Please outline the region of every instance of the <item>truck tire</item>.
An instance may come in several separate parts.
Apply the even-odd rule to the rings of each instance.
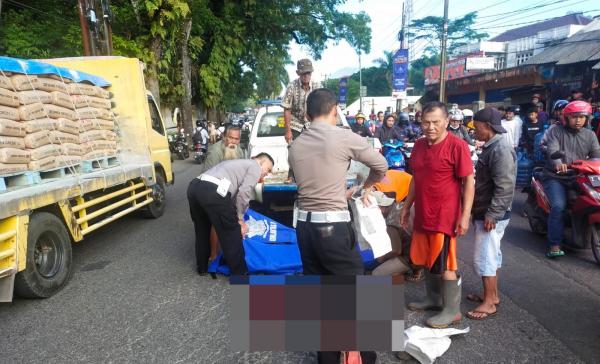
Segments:
[[[163,176],[160,172],[156,172],[156,183],[151,187],[153,191],[152,194],[154,201],[147,206],[143,211],[143,215],[148,218],[158,218],[162,216],[164,212],[165,208],[166,190],[166,184],[165,180]]]
[[[46,298],[52,296],[63,288],[69,280],[72,269],[72,248],[69,233],[60,219],[51,213],[45,212],[36,212],[31,216],[28,229],[26,263],[26,269],[18,273],[15,278],[15,292],[18,296],[26,298]]]

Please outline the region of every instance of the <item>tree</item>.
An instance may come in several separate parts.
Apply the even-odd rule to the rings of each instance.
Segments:
[[[420,58],[413,61],[410,66],[409,73],[409,82],[414,88],[414,94],[420,94],[425,91],[424,78],[424,71],[427,67],[440,64],[440,55],[436,54],[429,56],[423,54]]]
[[[428,55],[441,54],[441,41],[443,34],[443,25],[444,21],[443,17],[433,16],[428,16],[423,18],[413,20],[409,27],[410,31],[409,33],[410,37],[413,41],[420,40],[427,40],[429,43],[425,50]],[[448,20],[448,53],[451,54],[460,46],[476,41],[483,40],[489,36],[487,33],[474,30],[473,27],[477,17],[477,12],[470,12],[460,18]]]

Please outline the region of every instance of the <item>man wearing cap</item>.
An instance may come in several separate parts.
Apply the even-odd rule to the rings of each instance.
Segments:
[[[475,230],[474,265],[475,273],[482,278],[483,286],[483,295],[471,294],[467,296],[468,300],[479,302],[479,306],[466,313],[467,317],[474,320],[484,320],[489,317],[496,314],[496,306],[499,302],[497,283],[497,273],[502,264],[501,240],[509,222],[516,178],[516,153],[513,147],[502,134],[507,132],[502,125],[500,112],[493,108],[487,107],[474,114],[475,131],[477,139],[484,142],[476,167],[475,196],[472,209],[473,223]]]
[[[507,132],[503,134],[509,144],[516,150],[519,144],[521,137],[522,130],[523,126],[523,122],[519,116],[515,114],[515,109],[511,106],[506,109],[504,118],[501,122],[502,126]]]
[[[313,70],[312,62],[308,59],[302,59],[297,62],[297,68],[296,72],[299,78],[291,82],[287,87],[285,95],[282,101],[282,107],[284,108],[285,134],[285,138],[288,143],[297,138],[303,130],[310,125],[306,117],[306,100],[309,93],[320,87],[319,83],[311,80]]]
[[[370,129],[365,125],[365,115],[359,112],[355,117],[355,123],[351,125],[351,128],[354,133],[359,135],[363,137],[373,137],[373,134],[372,134]]]
[[[314,91],[307,96],[307,115],[311,121],[311,127],[300,135],[290,146],[288,157],[290,167],[294,170],[298,191],[297,238],[305,275],[364,275],[363,263],[357,248],[346,196],[346,176],[351,160],[359,161],[371,169],[364,185],[365,191],[363,199],[367,205],[372,185],[383,178],[387,170],[387,163],[384,157],[369,145],[365,139],[348,130],[337,127],[337,103],[335,94],[330,90],[322,88]],[[318,363],[340,363],[340,352],[318,352]],[[376,352],[361,352],[362,363],[376,363]]]

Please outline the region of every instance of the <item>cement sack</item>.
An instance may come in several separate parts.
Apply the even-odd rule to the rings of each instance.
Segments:
[[[11,81],[6,72],[4,72],[4,75],[1,71],[0,74],[0,88],[8,89],[9,90],[13,90],[13,87]]]
[[[80,143],[83,143],[98,140],[108,140],[112,141],[116,140],[116,133],[113,132],[108,130],[92,130],[80,134],[79,136],[80,140]]]
[[[54,156],[50,157],[47,157],[36,161],[32,161],[28,163],[28,166],[29,170],[34,171],[42,171],[57,168],[57,158]]]
[[[62,155],[67,155],[80,156],[87,153],[87,152],[86,148],[79,144],[70,143],[66,143],[61,145],[60,146],[62,150]]]
[[[20,105],[18,95],[17,93],[7,89],[1,88],[0,89],[0,105],[2,105],[12,107],[17,107]]]
[[[49,144],[33,149],[26,150],[29,152],[31,161],[35,161],[40,160],[46,158],[46,157],[57,156],[62,154],[62,145]]]
[[[57,129],[58,123],[56,119],[47,118],[38,119],[28,121],[24,121],[20,124],[24,125],[25,129],[27,133],[33,133],[44,130],[48,131]]]
[[[24,124],[13,120],[0,119],[0,135],[7,136],[20,137],[24,137],[26,134],[26,128]]]
[[[18,92],[18,96],[20,104],[26,105],[35,103],[39,102],[44,104],[48,104],[52,103],[52,98],[51,94],[45,91],[37,90],[29,90],[27,91],[22,91]]]
[[[82,156],[82,160],[90,160],[102,158],[116,156],[117,152],[113,150],[96,150],[91,152],[90,152]]]
[[[50,143],[54,144],[58,144],[69,143],[78,144],[79,142],[79,137],[80,136],[76,135],[55,130],[49,132],[49,136]]]
[[[63,118],[60,118],[56,119],[57,124],[56,126],[56,130],[61,131],[67,133],[73,134],[78,136],[79,134],[79,126],[77,122],[69,119]]]
[[[18,137],[4,136],[0,136],[0,148],[8,148],[25,149],[25,142],[24,138]]]
[[[91,141],[80,144],[84,151],[83,154],[86,154],[93,151],[100,150],[112,150],[117,151],[117,145],[116,141],[102,140],[93,140],[95,141]]]
[[[0,148],[0,163],[16,164],[23,163],[27,164],[30,160],[30,153],[26,150],[11,148]]]
[[[17,108],[9,107],[0,105],[0,119],[8,119],[17,121],[21,118],[19,116],[19,112]]]
[[[50,132],[46,131],[43,130],[30,134],[23,138],[26,147],[30,149],[34,149],[44,145],[50,144],[49,133]]]
[[[61,118],[65,118],[73,120],[77,119],[76,115],[74,111],[66,108],[54,105],[48,104],[50,105],[44,105],[45,110],[48,115],[48,117],[56,119]]]
[[[69,84],[73,82],[73,81],[67,78],[63,77],[62,77],[58,75],[50,74],[52,75],[47,75],[43,76],[54,80],[55,80],[63,82]]]
[[[75,95],[85,95],[92,96],[109,99],[110,97],[110,92],[100,87],[83,83],[72,83],[67,86],[70,94]]]
[[[35,88],[44,91],[51,92],[56,91],[64,93],[68,93],[67,86],[64,82],[50,78],[46,77],[38,77],[39,82],[39,86]]]
[[[71,166],[76,165],[80,163],[82,159],[81,156],[77,156],[61,155],[62,156],[58,156],[56,160],[57,160],[56,166],[58,167]]]
[[[76,109],[77,116],[81,119],[91,119],[98,118],[108,120],[112,120],[112,114],[110,110],[96,108],[94,107],[83,107],[85,108]]]
[[[23,91],[28,90],[39,89],[40,82],[37,76],[33,75],[17,74],[10,76],[12,89],[16,91]]]
[[[75,107],[69,95],[65,93],[57,91],[54,91],[50,93],[50,94],[52,98],[51,103],[58,106],[64,107],[70,109],[75,109]]]
[[[72,95],[71,97],[76,108],[93,107],[110,110],[112,106],[112,102],[108,99],[91,96],[83,95]]]
[[[5,175],[18,173],[27,171],[29,165],[25,164],[6,164],[0,163],[0,175]]]
[[[81,132],[92,130],[115,130],[115,123],[113,120],[95,119],[81,119],[79,125]]]
[[[31,120],[38,119],[46,117],[46,112],[42,103],[35,103],[21,106],[18,108],[19,116],[20,120],[26,121]]]

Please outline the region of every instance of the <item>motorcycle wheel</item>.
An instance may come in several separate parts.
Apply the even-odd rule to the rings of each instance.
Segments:
[[[545,235],[547,231],[547,227],[545,219],[541,217],[540,209],[537,205],[532,207],[530,204],[526,204],[525,209],[527,216],[528,221],[531,231],[537,234],[541,235]]]
[[[600,224],[596,223],[597,224],[594,224],[593,230],[591,236],[591,245],[592,251],[597,263],[600,264]]]

